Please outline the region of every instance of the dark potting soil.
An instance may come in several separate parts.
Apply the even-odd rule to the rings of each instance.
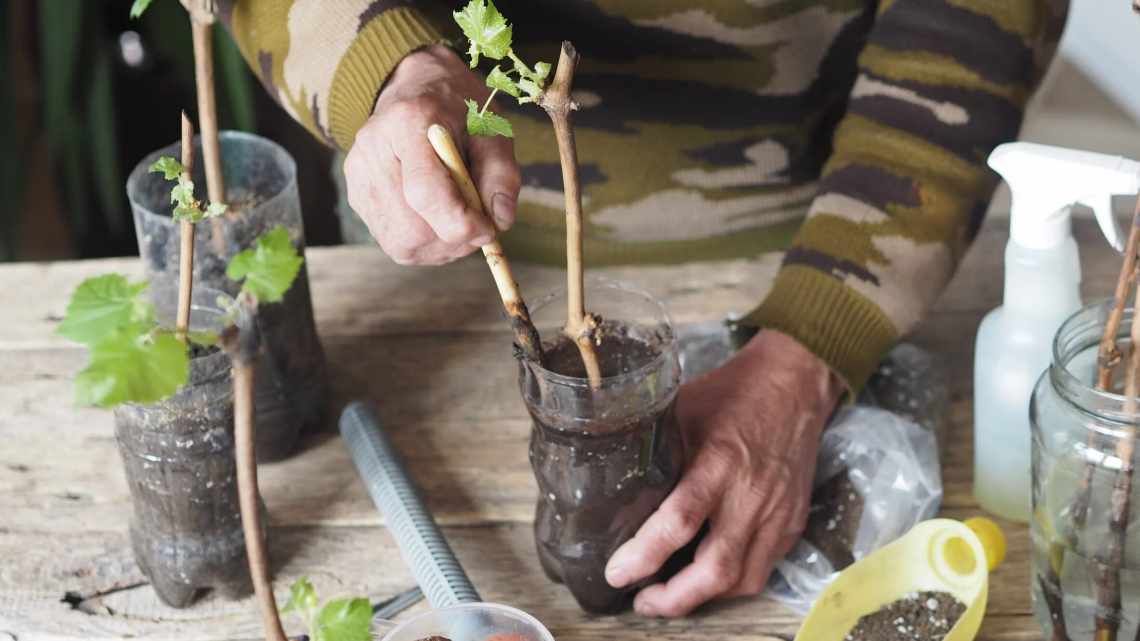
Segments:
[[[548,577],[566,584],[582,608],[594,613],[613,613],[628,608],[634,588],[614,589],[603,578],[608,559],[619,546],[630,538],[667,496],[679,478],[683,462],[682,443],[674,412],[673,395],[654,406],[614,412],[615,418],[584,421],[572,411],[553,417],[532,412],[534,423],[529,456],[540,491],[535,520],[536,550]],[[660,347],[634,337],[617,324],[604,323],[597,351],[603,376],[631,372],[655,360],[660,354]],[[569,339],[560,339],[545,347],[548,368],[564,375],[585,377],[577,346]]]
[[[217,345],[205,345],[193,342],[191,342],[190,347],[188,351],[188,355],[191,360],[202,358],[218,353],[221,348]]]
[[[873,612],[860,618],[854,628],[844,637],[844,641],[941,641],[950,631],[967,608],[952,595],[944,592],[927,592],[912,593]]]
[[[813,493],[808,522],[803,537],[818,549],[828,560],[836,570],[840,570],[854,563],[853,546],[863,513],[864,501],[852,483],[847,472],[843,471],[821,485]]]
[[[602,320],[595,331],[599,341],[596,347],[602,378],[629,373],[647,365],[660,355],[660,346],[652,344],[644,339],[631,336],[627,326],[614,321]],[[546,360],[546,366],[549,370],[564,376],[583,378],[587,376],[584,363],[576,344],[564,335],[543,345],[543,349]]]

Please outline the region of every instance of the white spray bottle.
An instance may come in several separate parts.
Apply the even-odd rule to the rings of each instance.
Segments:
[[[1012,520],[1027,521],[1030,515],[1031,449],[1028,409],[1033,385],[1051,361],[1053,336],[1063,321],[1082,306],[1079,290],[1080,266],[1077,246],[1071,234],[1070,206],[1078,202],[1091,207],[1108,242],[1120,252],[1123,243],[1111,211],[1111,196],[1140,190],[1140,164],[1120,157],[1023,142],[999,145],[989,157],[989,164],[1011,187],[1010,238],[1005,250],[1004,305],[991,311],[982,321],[976,339],[974,385],[974,423],[975,443],[974,494],[980,505],[988,511]]]

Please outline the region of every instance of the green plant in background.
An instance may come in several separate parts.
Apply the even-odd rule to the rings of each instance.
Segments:
[[[17,213],[21,210],[25,188],[24,183],[22,136],[17,135],[15,98],[13,83],[0,83],[0,193],[4,193],[4,201],[0,208],[0,261],[11,260],[16,256],[18,228],[17,222]],[[0,78],[11,78],[11,54],[8,47],[0,47]],[[8,11],[0,9],[0,33],[7,34],[10,28]]]
[[[136,19],[140,18],[150,5],[153,0],[134,0],[129,14],[132,19]]]
[[[194,68],[191,39],[182,7],[175,1],[153,3],[137,23],[125,24],[125,0],[53,0],[22,5],[34,14],[38,28],[34,34],[0,41],[0,186],[6,200],[0,213],[0,262],[29,256],[17,241],[25,235],[21,226],[42,212],[24,206],[27,198],[44,198],[43,190],[57,194],[56,201],[72,248],[82,256],[129,252],[132,246],[133,228],[124,188],[126,162],[152,147],[154,132],[144,127],[132,131],[117,125],[137,95],[194,95]],[[253,80],[236,46],[223,29],[215,29],[212,37],[218,85],[218,121],[227,128],[251,131],[256,129]],[[28,191],[28,159],[37,148],[47,150],[52,168],[51,178],[34,193]],[[120,55],[120,37],[129,30],[136,31],[147,55],[143,66],[135,68]],[[11,2],[0,5],[0,33],[12,34],[11,19],[21,17]],[[151,71],[154,64],[171,65],[175,71],[159,80]],[[22,87],[38,88],[38,95],[27,95]],[[38,47],[37,56],[22,50],[28,46]],[[38,118],[27,112],[30,108],[38,111]]]
[[[307,577],[302,577],[292,584],[289,598],[282,609],[282,613],[296,613],[306,625],[310,641],[368,641],[371,637],[372,608],[368,600],[361,597],[351,597],[335,599],[320,603],[314,587]]]

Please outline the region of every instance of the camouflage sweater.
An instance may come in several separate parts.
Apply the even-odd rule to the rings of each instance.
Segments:
[[[586,214],[586,264],[665,262],[753,257],[768,252],[785,252],[775,283],[746,321],[787,332],[831,364],[853,389],[859,389],[889,345],[914,325],[942,290],[974,235],[997,180],[984,163],[993,146],[1016,137],[1025,104],[1055,47],[1068,5],[1063,0],[502,0],[497,5],[514,24],[516,48],[524,59],[555,61],[559,39],[571,39],[584,57],[574,83],[581,109],[576,120]],[[346,150],[369,115],[385,78],[403,56],[421,46],[459,37],[449,15],[460,0],[236,0],[222,3],[222,18],[267,89],[299,121],[321,139]],[[518,223],[503,240],[512,257],[558,264],[563,258],[561,187],[553,134],[545,113],[529,105],[513,109],[517,154],[524,176]]]

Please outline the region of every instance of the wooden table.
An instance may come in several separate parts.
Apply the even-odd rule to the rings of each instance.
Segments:
[[[535,492],[526,454],[529,422],[517,392],[507,333],[486,268],[473,259],[444,268],[399,268],[371,248],[330,248],[309,251],[317,321],[330,364],[335,409],[353,397],[375,401],[458,554],[486,599],[515,605],[543,619],[560,641],[583,639],[790,639],[799,619],[779,605],[757,597],[713,605],[682,621],[650,621],[631,615],[594,618],[580,613],[567,591],[543,578],[533,551],[530,525]],[[260,638],[260,626],[253,601],[227,602],[209,596],[190,609],[174,610],[160,604],[131,559],[126,533],[130,504],[114,440],[111,413],[72,405],[72,377],[85,363],[83,351],[52,333],[73,287],[85,277],[110,271],[139,273],[136,259],[0,266],[0,640],[119,638],[205,640]],[[272,551],[279,602],[293,579],[307,574],[324,594],[360,593],[380,600],[413,584],[332,426],[327,432],[310,435],[292,460],[262,467],[262,489],[271,517]],[[1000,301],[1005,222],[987,224],[949,290],[911,340],[942,356],[952,385],[952,412],[943,450],[946,516],[962,518],[979,513],[971,494],[972,339],[982,315]],[[759,300],[778,262],[769,260],[728,264],[604,270],[607,275],[636,282],[665,299],[679,323],[716,319]],[[1041,638],[1030,611],[1027,530],[1007,523],[1011,554],[993,578],[989,611],[981,638],[994,641]],[[1083,250],[1086,295],[1106,296],[1115,280],[1118,258],[1104,246],[1092,222],[1079,220],[1075,228]],[[560,284],[559,270],[519,267],[517,275],[529,298]]]

